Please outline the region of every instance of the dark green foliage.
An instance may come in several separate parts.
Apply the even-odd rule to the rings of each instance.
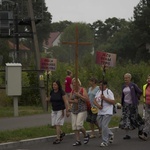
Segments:
[[[23,106],[26,105],[24,106],[31,105],[37,105],[35,106],[41,105],[40,95],[39,93],[39,89],[38,72],[36,72],[32,71],[34,72],[29,72],[25,75],[27,75],[24,81],[22,82],[25,82],[23,87],[22,90],[23,93],[19,101],[19,104]]]

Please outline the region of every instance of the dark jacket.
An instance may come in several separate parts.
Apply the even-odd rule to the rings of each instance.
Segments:
[[[134,105],[138,105],[139,103],[139,99],[142,94],[142,90],[134,83],[131,82],[129,85],[129,87],[131,91],[131,93],[132,101]],[[124,102],[124,95],[123,90],[126,86],[127,85],[123,85],[122,90],[122,94],[121,103],[123,106]]]

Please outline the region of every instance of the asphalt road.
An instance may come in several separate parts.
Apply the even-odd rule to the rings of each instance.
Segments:
[[[35,127],[51,124],[50,114],[46,113],[48,114],[41,114],[29,116],[17,117],[0,118],[0,131],[9,130],[21,129],[22,128]],[[121,109],[117,109],[117,113],[114,115],[121,116]],[[139,113],[142,114],[142,111],[143,107],[141,104],[139,107]],[[65,119],[66,122],[70,122],[70,117]]]
[[[52,143],[54,139],[54,137],[46,137],[21,141],[5,143],[0,144],[0,150],[47,150],[52,149],[50,150],[55,150],[59,149],[66,150],[74,149],[77,147],[73,147],[71,143],[75,143],[73,135],[67,135],[62,143],[58,145],[53,145]],[[40,114],[42,115],[37,115],[20,117],[4,118],[0,118],[0,131],[11,130],[19,129],[24,128],[40,126],[47,125],[51,123],[50,118],[50,114]],[[144,142],[137,138],[137,134],[136,131],[132,131],[131,136],[133,133],[132,139],[126,141],[121,138],[125,135],[123,131],[119,129],[115,129],[115,138],[114,143],[105,148],[105,149],[118,150],[122,149],[123,150],[143,150],[144,148],[149,149],[150,145],[150,141],[148,141]],[[78,150],[80,149],[84,150],[85,147],[86,149],[87,150],[91,150],[93,147],[94,149],[100,148],[101,139],[97,138],[90,140],[89,144],[78,147]],[[121,109],[119,109],[115,115],[120,116],[121,114]],[[140,105],[139,108],[139,112],[142,113],[142,105]],[[66,122],[70,122],[70,117],[65,119]]]
[[[129,140],[124,140],[123,137],[125,134],[124,130],[118,129],[113,130],[113,131],[115,135],[115,138],[113,143],[108,145],[107,147],[100,147],[101,139],[102,138],[98,138],[90,139],[89,143],[85,145],[83,144],[80,146],[75,147],[71,145],[75,142],[74,135],[67,135],[61,143],[56,145],[52,144],[52,143],[55,138],[55,137],[48,138],[46,141],[40,142],[35,142],[32,144],[25,144],[27,145],[20,144],[20,146],[8,149],[6,150],[77,150],[75,149],[82,150],[93,150],[91,149],[97,150],[101,149],[110,150],[148,150],[150,147],[150,139],[147,141],[143,141],[138,138],[137,134],[137,130],[131,131],[131,134],[130,132],[131,139]]]

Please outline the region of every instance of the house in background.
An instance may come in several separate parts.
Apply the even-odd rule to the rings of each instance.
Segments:
[[[44,41],[43,46],[45,53],[47,53],[47,49],[48,49],[54,46],[58,46],[60,41],[61,32],[51,32],[47,41]]]
[[[19,57],[21,57],[18,59],[22,60],[25,59],[26,61],[29,57],[30,53],[30,49],[21,43],[19,45],[19,51],[18,49],[19,53]],[[8,41],[8,45],[10,49],[9,56],[10,57],[11,57],[14,61],[16,57],[17,59],[16,45],[17,44],[12,43],[14,42]]]

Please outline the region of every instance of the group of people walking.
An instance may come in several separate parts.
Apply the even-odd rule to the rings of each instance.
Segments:
[[[75,141],[72,146],[78,146],[82,145],[80,134],[81,132],[83,135],[83,143],[86,144],[88,143],[90,138],[96,138],[95,125],[98,130],[99,136],[103,137],[100,146],[104,147],[108,145],[113,142],[114,138],[114,134],[108,127],[109,124],[113,115],[113,111],[115,103],[114,93],[108,88],[108,82],[103,80],[98,82],[97,83],[97,79],[93,77],[89,79],[90,88],[87,91],[84,87],[83,88],[79,79],[72,78],[72,72],[67,70],[67,76],[65,80],[65,92],[62,87],[59,80],[53,81],[52,85],[52,89],[50,93],[50,97],[46,99],[49,100],[52,106],[51,121],[52,119],[52,126],[55,126],[56,130],[56,139],[52,144],[58,144],[62,141],[65,134],[61,129],[61,127],[64,123],[65,116],[71,116],[71,120],[72,128],[75,134]],[[124,76],[124,84],[122,87],[122,95],[121,99],[122,109],[122,114],[121,119],[118,127],[125,130],[125,135],[122,139],[126,140],[131,138],[129,131],[138,128],[138,137],[143,140],[148,140],[148,135],[150,131],[150,74],[147,79],[147,83],[143,87],[143,92],[135,83],[131,82],[132,77],[130,73],[126,73]],[[143,94],[145,107],[145,115],[144,122],[138,111],[139,97]],[[84,127],[84,123],[85,119],[88,123],[89,122],[91,130],[90,136],[86,131]],[[87,102],[90,101],[91,109],[87,109]]]

